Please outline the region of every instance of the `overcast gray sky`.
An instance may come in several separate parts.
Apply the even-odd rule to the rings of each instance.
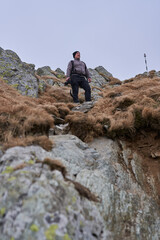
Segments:
[[[145,71],[144,54],[147,53],[148,68],[150,70],[154,69],[160,71],[160,0],[62,0],[0,0],[0,48],[13,50],[18,54],[22,61],[35,64],[36,68],[44,66],[50,66],[54,71],[58,66],[65,72],[69,61],[72,59],[72,52],[78,49],[81,53],[81,60],[85,61],[88,67],[94,68],[100,65],[104,66],[108,71],[121,80],[127,79]]]

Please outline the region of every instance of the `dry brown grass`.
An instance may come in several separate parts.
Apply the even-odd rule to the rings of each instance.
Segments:
[[[5,150],[12,147],[19,146],[24,146],[22,147],[33,145],[38,145],[45,149],[45,150],[49,151],[51,150],[53,146],[53,142],[46,136],[28,136],[24,137],[18,137],[16,138],[10,137],[10,139],[3,144],[3,146],[4,150]]]
[[[46,158],[43,160],[43,164],[45,164],[49,166],[51,171],[57,170],[61,172],[64,178],[66,177],[67,171],[65,167],[59,160],[55,159]]]
[[[87,188],[78,182],[72,180],[67,178],[64,179],[67,181],[73,183],[74,186],[77,191],[79,192],[80,196],[84,197],[91,201],[98,202],[100,202],[100,199],[93,193]]]
[[[109,85],[121,85],[122,83],[118,78],[110,77],[108,77],[110,81],[109,80]]]
[[[75,105],[70,101],[72,100],[69,93],[69,88],[65,87],[54,87],[48,86],[43,94],[41,94],[39,98],[34,98],[26,96],[22,96],[19,92],[7,84],[0,78],[0,143],[6,149],[10,147],[18,145],[23,146],[34,144],[42,145],[47,150],[51,149],[51,143],[47,139],[49,129],[54,127],[54,116],[64,119],[66,115],[70,112],[70,109]],[[42,138],[39,137],[42,136]]]
[[[27,165],[27,163],[22,163],[20,164],[19,164],[13,168],[14,170],[15,171],[20,170],[26,167]]]
[[[96,105],[91,111],[90,114],[94,114],[99,111],[99,115],[104,114],[107,116],[110,123],[109,131],[120,131],[122,132],[126,130],[137,130],[141,127],[152,125],[153,121],[158,123],[160,119],[160,102],[157,101],[160,95],[159,93],[160,89],[160,79],[158,78],[151,79],[145,78],[141,80],[134,80],[133,82],[127,83],[113,89],[108,89],[104,90],[103,95],[104,98],[99,101]]]
[[[45,92],[36,99],[20,95],[17,91],[0,80],[0,100],[1,104],[0,109],[0,141],[4,143],[11,143],[13,138],[21,138],[20,140],[30,135],[39,136],[48,135],[49,129],[54,127],[54,121],[55,117],[63,119],[68,122],[72,133],[85,141],[91,141],[94,136],[107,135],[111,137],[120,136],[118,135],[132,136],[136,134],[139,129],[146,127],[155,130],[160,130],[160,78],[155,77],[151,72],[149,77],[137,76],[128,82],[125,81],[122,85],[104,88],[101,92],[102,96],[94,106],[88,113],[76,112],[71,111],[74,105],[70,96],[68,87],[56,87],[58,86],[47,87]]]
[[[146,127],[155,130],[160,130],[160,78],[154,77],[139,78],[135,77],[132,82],[125,83],[120,86],[112,87],[113,88],[107,87],[102,91],[103,98],[101,98],[87,114],[77,112],[67,115],[66,120],[70,125],[72,133],[76,135],[85,141],[91,140],[94,137],[98,135],[107,135],[111,137],[122,135],[127,136],[133,136],[137,133],[139,129],[146,128]],[[108,129],[106,132],[106,127]]]
[[[93,136],[97,136],[102,135],[103,131],[102,130],[102,125],[97,122],[96,121],[95,117],[89,114],[85,114],[80,112],[74,112],[67,115],[66,120],[69,123],[72,133],[73,134],[77,136],[81,139],[87,142],[91,141],[93,138]]]

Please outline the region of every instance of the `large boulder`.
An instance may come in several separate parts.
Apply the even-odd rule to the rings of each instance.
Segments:
[[[103,66],[99,66],[95,68],[96,71],[107,80],[107,77],[113,77],[111,73],[106,70]]]
[[[0,160],[0,180],[1,184],[0,193],[0,239],[6,240],[10,239],[19,240],[23,239],[24,240],[49,240],[53,239],[62,240],[80,239],[89,240],[101,240],[112,239],[109,231],[107,231],[102,217],[95,203],[90,201],[85,198],[80,196],[72,183],[64,180],[62,173],[56,170],[55,171],[51,171],[49,166],[42,164],[43,158],[48,157],[54,159],[59,157],[67,165],[71,159],[67,155],[67,151],[63,157],[61,149],[61,144],[57,135],[56,147],[51,152],[47,152],[40,147],[36,146],[24,147],[15,147],[7,150]],[[75,143],[72,147],[76,146],[76,154],[81,153],[83,155],[79,157],[79,161],[86,161],[83,152],[88,147],[83,143],[73,136],[65,137],[68,147],[71,142]],[[70,156],[73,154],[72,149],[70,149]],[[70,169],[68,166],[67,168],[68,172]],[[73,160],[76,160],[77,155]]]
[[[49,66],[43,66],[45,67],[38,68],[36,72],[43,80],[44,78],[43,84],[45,84],[45,82],[50,85],[53,86],[53,85],[64,86],[64,85],[61,81],[60,79],[65,77],[64,72],[59,68],[55,70],[57,71],[53,71]]]
[[[147,240],[154,239],[158,240],[160,236],[160,231],[159,227],[160,223],[160,210],[157,202],[158,198],[158,194],[152,173],[146,175],[143,165],[143,158],[124,144],[121,140],[121,143],[102,137],[93,141],[90,146],[94,148],[99,155],[95,162],[96,162],[95,167],[89,170],[86,165],[77,175],[76,180],[89,188],[93,192],[97,194],[102,200],[102,204],[100,208],[100,211],[106,221],[106,226],[113,234],[114,239],[122,239],[126,240],[133,239],[145,239]],[[149,187],[150,192],[146,191]]]
[[[102,200],[102,202],[98,209],[105,220],[106,228],[113,233],[112,234],[113,239],[144,239],[148,240],[153,238],[158,240],[160,235],[160,231],[159,227],[160,223],[160,211],[155,196],[158,196],[152,175],[146,176],[143,167],[143,159],[135,152],[127,147],[123,141],[120,143],[104,137],[96,139],[89,146],[81,141],[76,137],[69,135],[64,136],[53,136],[52,138],[55,143],[55,146],[52,151],[55,157],[59,157],[67,168],[72,178],[86,186]],[[146,190],[146,186],[150,188],[150,196]]]
[[[1,183],[0,194],[0,235],[3,240],[13,239],[18,240],[36,239],[40,240],[53,239],[87,239],[112,240],[121,239],[128,240],[133,239],[148,240],[153,239],[158,240],[160,235],[160,214],[159,207],[154,197],[156,192],[152,175],[146,177],[142,165],[143,160],[137,153],[126,147],[122,141],[119,143],[103,137],[96,139],[89,145],[84,143],[76,137],[71,135],[60,135],[50,137],[55,142],[52,151],[48,152],[38,146],[22,147],[16,147],[8,149],[0,158],[0,179]],[[66,182],[62,176],[61,172],[53,171],[46,165],[41,164],[46,157],[60,161],[66,168],[68,173],[66,177],[80,183],[90,189],[92,193],[99,197],[100,201],[98,204],[79,196],[72,183]],[[151,191],[150,195],[146,193],[145,188],[148,180],[149,182]]]
[[[92,82],[91,81],[91,86],[102,87],[107,83],[106,79],[103,77],[94,69],[88,68],[90,69],[88,69],[91,76]]]
[[[0,77],[2,77],[7,83],[15,88],[23,95],[31,96],[33,97],[37,97],[38,95],[38,84],[37,79],[34,75],[35,69],[35,65],[26,63],[21,61],[21,60],[16,53],[10,50],[4,50],[0,47]]]
[[[57,77],[60,78],[65,78],[66,76],[65,77],[65,72],[59,68],[58,67],[55,71]]]
[[[92,91],[92,99],[94,100],[98,100],[100,98],[100,94],[103,87],[107,84],[108,84],[108,80],[107,80],[94,69],[88,68],[90,69],[88,69],[91,76],[92,82],[90,84]]]
[[[38,75],[42,77],[43,76],[48,76],[48,77],[46,80],[47,83],[51,85],[54,85],[55,81],[54,83],[53,77],[57,77],[50,71],[52,71],[50,67],[48,66],[43,66],[45,67],[38,68],[36,72],[37,72]],[[51,77],[50,79],[49,77],[50,75]]]

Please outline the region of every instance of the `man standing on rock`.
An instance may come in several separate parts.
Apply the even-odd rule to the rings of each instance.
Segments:
[[[91,89],[89,85],[89,82],[91,82],[91,79],[90,74],[87,68],[85,63],[80,60],[80,53],[79,51],[75,51],[73,54],[73,56],[74,60],[70,61],[68,65],[67,72],[67,77],[65,85],[67,85],[69,82],[70,81],[72,88],[73,96],[73,100],[75,103],[79,103],[78,95],[79,87],[83,88],[85,91],[85,101],[91,101]]]

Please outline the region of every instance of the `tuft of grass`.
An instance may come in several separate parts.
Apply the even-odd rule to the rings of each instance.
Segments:
[[[17,146],[24,146],[22,147],[33,145],[38,145],[42,147],[43,148],[48,151],[52,150],[53,144],[52,140],[51,140],[46,136],[26,136],[28,137],[20,138],[11,138],[10,141],[6,142],[3,146],[4,150],[5,150],[12,147]]]
[[[81,184],[77,182],[67,178],[65,178],[65,180],[72,183],[77,191],[79,192],[80,196],[84,197],[91,201],[98,202],[100,202],[99,198],[94,194],[87,188]],[[75,201],[75,199],[72,200]]]
[[[51,86],[47,85],[45,92],[40,94],[38,98],[32,98],[27,96],[23,96],[15,89],[7,84],[4,80],[0,78],[0,142],[3,146],[4,144],[4,149],[18,145],[21,146],[25,146],[33,144],[43,146],[43,148],[47,150],[51,150],[52,144],[50,140],[44,137],[49,135],[49,129],[54,127],[54,119],[55,117],[63,119],[69,114],[70,110],[74,105],[73,105],[71,97],[69,93],[69,89],[65,87],[61,87]]]
[[[43,160],[43,164],[45,164],[49,166],[51,170],[51,171],[56,170],[60,171],[65,179],[67,172],[65,167],[60,161],[55,159],[46,158]]]
[[[105,87],[102,92],[102,98],[97,101],[94,106],[89,112],[84,114],[79,112],[69,113],[66,117],[66,122],[69,122],[69,126],[72,133],[77,136],[84,141],[91,141],[95,137],[103,135],[107,135],[109,137],[124,136],[128,137],[132,137],[139,132],[140,129],[148,128],[155,131],[160,130],[160,78],[156,77],[151,78],[151,77],[137,76],[130,81],[121,82],[121,85],[110,88],[109,86]]]

